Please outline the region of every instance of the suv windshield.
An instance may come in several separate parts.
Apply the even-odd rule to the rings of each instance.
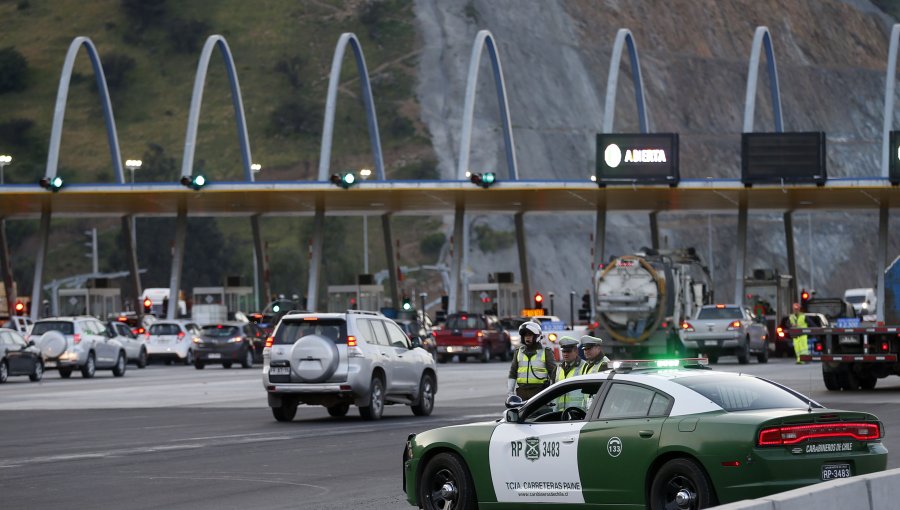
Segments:
[[[64,321],[42,321],[34,324],[31,333],[32,336],[41,335],[49,331],[57,331],[65,335],[70,335],[74,334],[74,325],[72,322]]]
[[[448,318],[445,329],[482,329],[483,327],[482,322],[477,315],[456,315]]]
[[[282,320],[275,333],[274,338],[274,344],[292,344],[302,337],[310,335],[316,335],[328,338],[338,344],[345,344],[347,331],[345,319],[328,319],[308,318],[297,320]]]
[[[792,393],[770,382],[751,376],[738,376],[708,375],[675,378],[673,381],[691,389],[709,399],[727,411],[735,411],[786,408],[806,408],[810,402],[799,398]]]
[[[742,314],[740,309],[735,307],[728,307],[726,308],[702,308],[699,313],[697,319],[742,319]]]
[[[180,328],[175,324],[152,324],[149,330],[149,335],[176,335],[181,332]]]
[[[859,304],[864,302],[865,300],[865,296],[861,295],[851,295],[849,296],[844,296],[846,297],[844,299],[848,302],[852,304]]]
[[[238,328],[234,326],[210,325],[206,326],[202,326],[201,333],[204,336],[218,338],[225,338],[239,336],[240,332]]]

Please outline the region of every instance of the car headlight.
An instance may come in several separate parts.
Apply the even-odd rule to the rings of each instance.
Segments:
[[[861,304],[861,308],[863,309],[867,309],[868,307],[868,303],[864,302]]]
[[[200,338],[194,337],[192,340],[193,343],[198,344],[198,345],[203,343],[203,342]]]

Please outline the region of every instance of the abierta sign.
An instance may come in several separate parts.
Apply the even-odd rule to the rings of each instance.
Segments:
[[[603,186],[614,184],[667,184],[674,187],[679,182],[678,157],[678,135],[673,133],[655,133],[653,134],[597,134],[597,145],[596,174],[598,185]]]

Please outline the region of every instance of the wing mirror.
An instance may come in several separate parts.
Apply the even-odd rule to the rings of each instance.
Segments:
[[[506,400],[505,405],[507,409],[517,409],[521,407],[525,403],[523,399],[517,395],[510,395]]]
[[[519,419],[519,408],[514,408],[512,409],[507,409],[504,414],[504,421],[508,423],[518,423]]]

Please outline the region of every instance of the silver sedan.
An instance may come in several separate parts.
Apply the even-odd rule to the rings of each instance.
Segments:
[[[732,304],[703,305],[694,318],[683,322],[679,331],[684,348],[692,352],[705,353],[711,363],[716,363],[720,355],[736,355],[740,364],[748,364],[750,354],[755,354],[759,363],[766,363],[768,359],[767,331],[765,323],[761,319],[756,317],[746,308]]]

